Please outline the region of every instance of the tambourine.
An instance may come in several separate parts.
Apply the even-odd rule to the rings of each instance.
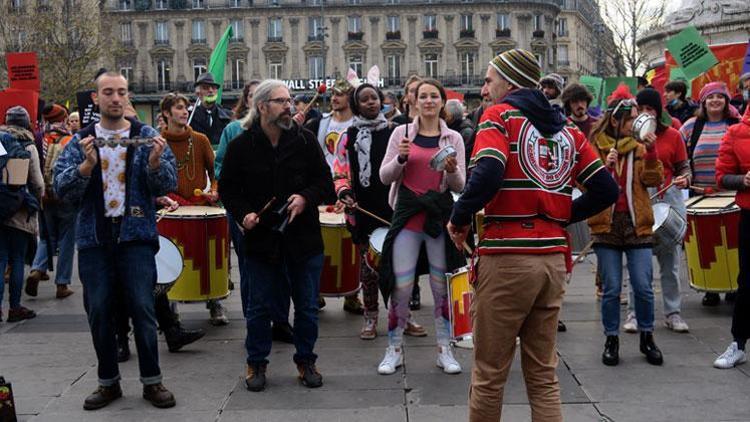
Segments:
[[[449,145],[440,150],[431,158],[430,162],[430,166],[433,170],[438,171],[443,171],[445,168],[445,160],[449,157],[457,157],[457,151],[453,146]]]
[[[131,146],[152,145],[154,141],[154,138],[135,137],[137,138],[94,138],[93,143],[98,147],[112,147],[121,146],[126,147]]]
[[[657,128],[657,123],[656,119],[652,115],[643,113],[638,115],[634,120],[632,127],[633,137],[638,141],[643,141],[647,135],[651,133],[655,133]]]

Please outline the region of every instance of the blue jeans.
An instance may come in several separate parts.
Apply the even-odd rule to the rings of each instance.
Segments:
[[[4,275],[7,264],[11,264],[11,268],[9,294],[10,309],[16,309],[21,306],[20,302],[23,286],[23,280],[25,265],[24,259],[28,245],[30,234],[14,228],[3,225],[0,225],[0,310],[2,306],[3,297],[5,289]]]
[[[227,209],[227,215],[231,240],[234,246],[237,257],[238,268],[240,273],[240,291],[243,314],[246,318],[247,312],[247,299],[249,296],[250,277],[246,275],[244,262],[246,258],[244,248],[244,243],[243,234],[233,217]],[[274,324],[288,324],[290,303],[290,294],[288,284],[280,281],[278,285],[280,293],[272,304],[271,315]]]
[[[98,375],[100,386],[111,386],[118,382],[120,378],[117,360],[117,347],[115,323],[116,297],[118,293],[123,292],[129,315],[132,319],[138,358],[141,382],[145,385],[160,383],[162,378],[159,366],[156,323],[153,291],[156,279],[155,255],[158,249],[153,245],[141,243],[120,243],[79,250],[79,268],[80,278],[84,287],[84,303],[98,360]]]
[[[73,264],[75,245],[75,231],[77,214],[77,210],[69,206],[70,205],[52,205],[47,207],[43,213],[52,249],[51,254],[48,250],[47,243],[44,238],[40,239],[39,244],[31,269],[43,272],[47,271],[47,261],[51,255],[54,255],[54,251],[59,249],[59,252],[56,269],[55,282],[58,285],[67,285],[71,283],[72,270]]]
[[[605,335],[618,335],[620,322],[620,295],[623,281],[622,266],[622,255],[626,254],[628,272],[630,276],[631,287],[635,294],[635,311],[639,330],[643,332],[652,332],[654,327],[654,298],[651,285],[652,279],[652,249],[648,247],[643,248],[617,249],[601,245],[594,248],[597,258],[599,271],[601,276],[603,293],[601,304],[601,314]]]
[[[323,262],[323,255],[319,254],[302,261],[296,261],[286,258],[280,263],[269,263],[252,256],[244,256],[245,275],[252,280],[248,287],[246,319],[247,332],[246,343],[248,364],[266,363],[271,350],[272,334],[271,324],[273,303],[277,302],[282,294],[278,286],[281,281],[288,281],[291,291],[291,296],[294,303],[294,341],[296,352],[293,359],[297,363],[314,363],[318,357],[313,351],[318,335],[318,298],[320,278]]]

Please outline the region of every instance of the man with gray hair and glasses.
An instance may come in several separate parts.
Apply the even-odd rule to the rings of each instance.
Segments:
[[[293,123],[291,112],[292,99],[286,84],[277,80],[265,80],[255,89],[253,106],[241,123],[243,132],[228,144],[219,183],[220,197],[229,212],[243,229],[244,255],[242,276],[249,287],[245,301],[247,366],[246,385],[251,392],[265,389],[267,359],[272,346],[271,307],[280,291],[276,284],[282,282],[289,283],[295,311],[293,337],[296,350],[294,357],[302,384],[310,388],[321,387],[322,378],[315,365],[317,356],[313,351],[318,335],[318,304],[319,282],[323,264],[323,244],[320,228],[318,204],[335,202],[332,177],[315,135]]]

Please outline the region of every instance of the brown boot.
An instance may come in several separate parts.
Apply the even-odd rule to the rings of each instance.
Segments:
[[[144,385],[143,390],[143,398],[148,401],[157,408],[167,408],[174,407],[176,403],[174,395],[170,392],[160,383],[156,384]]]
[[[75,292],[69,288],[68,285],[57,285],[57,287],[56,298],[61,299],[63,299],[73,294]]]
[[[48,280],[46,273],[36,270],[32,270],[26,280],[25,291],[29,296],[36,297],[38,293],[38,284],[45,276]]]
[[[119,382],[109,387],[99,386],[99,388],[85,399],[83,407],[86,410],[94,410],[102,408],[106,406],[118,398],[122,397],[122,391]]]

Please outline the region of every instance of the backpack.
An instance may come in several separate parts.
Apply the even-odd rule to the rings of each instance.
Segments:
[[[68,135],[57,132],[51,132],[44,135],[44,141],[46,149],[42,170],[45,188],[45,199],[52,201],[57,201],[57,197],[54,193],[53,187],[54,181],[54,171],[55,165],[64,148],[73,137],[72,135]]]
[[[31,162],[31,153],[25,149],[32,142],[23,142],[8,132],[0,131],[0,153],[4,153],[0,158],[0,222],[4,222],[12,217],[25,205],[29,206],[30,211],[38,209],[38,204],[35,198],[29,194],[27,187],[28,169]]]

